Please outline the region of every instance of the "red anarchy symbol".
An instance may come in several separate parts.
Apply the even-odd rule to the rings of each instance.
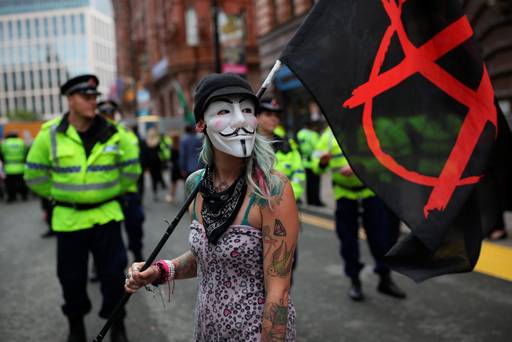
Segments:
[[[351,109],[364,104],[363,117],[363,127],[370,149],[380,163],[394,173],[406,180],[417,184],[434,187],[423,211],[426,218],[432,210],[444,211],[457,186],[478,183],[480,176],[469,177],[462,179],[462,175],[487,122],[491,122],[497,129],[497,113],[494,101],[494,93],[486,67],[483,65],[483,75],[477,91],[474,91],[456,79],[445,70],[436,64],[437,60],[463,43],[474,34],[466,16],[462,17],[448,26],[419,48],[415,47],[408,38],[401,19],[402,7],[407,0],[399,0],[398,4],[393,0],[381,0],[385,10],[391,22],[383,37],[372,68],[369,81],[354,90],[351,98],[344,102],[343,107]],[[372,115],[374,98],[417,73],[421,75],[457,101],[466,106],[469,110],[464,120],[455,144],[439,176],[435,177],[427,176],[407,169],[383,151],[373,125]],[[379,75],[394,32],[398,35],[405,57],[397,66]]]

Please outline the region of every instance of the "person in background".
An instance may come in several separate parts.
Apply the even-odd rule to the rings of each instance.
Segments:
[[[203,137],[199,135],[201,134],[196,132],[194,126],[188,125],[185,129],[185,133],[181,139],[179,147],[179,167],[181,171],[183,179],[187,179],[188,176],[199,169],[200,165],[199,154],[201,150],[203,142]]]
[[[305,173],[300,153],[296,143],[292,138],[287,137],[286,132],[280,125],[280,117],[282,110],[275,100],[266,98],[260,101],[258,120],[258,129],[259,133],[271,141],[276,157],[276,170],[287,176],[291,183],[294,193],[295,199],[299,201],[304,191]]]
[[[143,176],[139,175],[134,184],[132,184],[120,198],[124,216],[125,217],[124,224],[128,239],[128,248],[132,253],[134,260],[143,260],[143,225],[145,218],[144,211],[138,186],[139,179]],[[137,155],[140,165],[140,153],[138,137],[131,131],[115,121],[116,114],[121,115],[118,104],[115,101],[107,100],[98,103],[98,113],[115,125],[117,129],[127,135],[131,143],[129,147],[131,149],[130,154]]]
[[[311,162],[312,155],[320,137],[319,133],[314,128],[319,125],[314,120],[308,120],[305,127],[301,129],[297,132],[297,138],[302,158],[302,160],[306,175],[306,197],[308,205],[319,206],[324,206],[320,199],[320,176],[313,172]]]
[[[352,280],[348,295],[353,301],[362,301],[364,297],[361,281],[359,275],[364,266],[360,261],[359,244],[359,223],[360,209],[362,209],[362,223],[366,232],[367,240],[372,255],[375,261],[374,271],[378,274],[380,279],[377,289],[380,293],[397,298],[405,298],[406,294],[392,281],[390,268],[384,263],[384,256],[392,246],[394,237],[392,215],[382,200],[378,197],[357,178],[337,142],[331,129],[327,127],[321,136],[313,154],[312,166],[315,172],[320,173],[332,170],[333,191],[336,202],[335,220],[336,224],[336,233],[341,243],[340,253],[345,263],[345,274]]]
[[[10,132],[0,146],[0,158],[3,162],[3,168],[5,176],[5,184],[7,195],[7,202],[15,202],[18,194],[20,194],[23,200],[28,200],[28,190],[23,177],[25,162],[27,151],[27,147],[23,139],[20,138],[16,132]]]
[[[67,342],[87,342],[84,317],[91,309],[91,302],[87,294],[88,264],[89,252],[93,255],[101,285],[103,301],[99,314],[103,318],[109,318],[117,304],[123,296],[124,269],[127,263],[127,256],[121,233],[121,222],[124,218],[118,198],[135,183],[141,172],[137,155],[128,136],[107,120],[96,113],[99,79],[94,75],[81,75],[70,79],[61,86],[61,94],[67,98],[69,112],[45,123],[36,138],[28,154],[24,177],[30,189],[40,196],[53,200],[52,228],[57,234],[57,274],[63,291],[64,303],[62,310],[69,323]],[[117,319],[112,323],[111,342],[127,342],[124,322],[125,310],[122,309]]]
[[[164,163],[161,156],[161,138],[157,128],[152,126],[148,131],[146,139],[147,151],[147,162],[151,178],[153,195],[154,201],[158,201],[158,187],[160,186],[164,189],[168,188],[162,176],[162,171]]]
[[[270,141],[276,156],[276,162],[275,169],[285,175],[289,180],[293,190],[295,200],[299,203],[304,190],[305,174],[300,154],[296,143],[293,139],[286,137],[286,132],[280,124],[280,117],[282,110],[275,100],[267,98],[260,101],[258,112],[258,132]],[[296,247],[294,254],[292,269],[294,272],[298,263],[298,250]]]
[[[180,151],[179,153],[180,140],[180,136],[176,134],[172,136],[170,151],[171,149],[170,158],[171,164],[170,171],[170,183],[169,192],[166,198],[167,202],[171,203],[175,200],[178,181],[183,179],[182,174],[179,163],[179,159]]]

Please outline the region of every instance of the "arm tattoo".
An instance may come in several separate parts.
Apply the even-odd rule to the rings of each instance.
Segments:
[[[183,279],[192,278],[197,276],[197,266],[195,258],[191,253],[187,253],[174,260],[176,263],[176,276],[175,274],[176,279]]]
[[[284,226],[280,220],[276,219],[275,221],[274,230],[274,235],[276,236],[283,237],[287,236],[286,231]]]
[[[281,241],[280,246],[273,252],[271,261],[268,269],[268,273],[272,276],[285,277],[289,276],[293,264],[294,246],[292,246],[289,250],[285,241]]]
[[[265,342],[280,341],[284,341],[286,336],[287,325],[288,307],[282,303],[279,304],[275,303],[268,303],[268,305],[265,305],[265,310],[263,314],[263,331],[261,340]]]

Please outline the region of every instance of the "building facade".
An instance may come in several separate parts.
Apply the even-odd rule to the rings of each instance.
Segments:
[[[8,114],[23,111],[35,113],[41,118],[47,119],[67,111],[67,103],[60,94],[60,85],[71,77],[85,73],[94,73],[100,78],[100,91],[107,96],[115,80],[116,70],[115,57],[116,53],[113,21],[110,0],[75,0],[65,1],[51,0],[47,1],[35,0],[24,1],[0,0],[0,118],[5,118]]]
[[[488,67],[497,98],[505,114],[512,124],[512,0],[460,0],[463,7],[474,29],[482,50],[482,55]],[[261,66],[261,78],[265,77],[285,47],[287,43],[299,27],[308,12],[317,1],[311,0],[255,0],[257,23],[257,32]],[[274,83],[274,94],[285,107],[285,124],[291,131],[297,131],[309,117],[312,98],[288,69],[284,66],[276,76]]]
[[[205,75],[215,71],[215,58],[213,34],[214,30],[212,9],[213,1],[209,0],[113,0],[116,27],[118,52],[117,62],[120,84],[124,89],[135,85],[135,94],[142,94],[147,90],[150,94],[150,113],[165,117],[180,118],[183,114],[183,107],[178,98],[177,89],[181,89],[190,109],[192,104],[193,90],[200,79]],[[233,54],[243,59],[234,70],[242,74],[256,87],[260,79],[258,55],[254,20],[255,16],[252,0],[218,0],[221,55],[223,59]],[[145,114],[141,109],[136,95],[120,91],[125,109]],[[228,41],[222,37],[239,39],[237,49],[227,50]]]

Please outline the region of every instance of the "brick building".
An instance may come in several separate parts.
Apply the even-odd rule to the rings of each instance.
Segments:
[[[145,1],[129,0],[113,0],[118,48],[118,75],[120,79],[135,81],[140,91],[143,87],[151,93],[151,113],[163,116],[178,116],[183,113],[175,92],[175,80],[181,86],[190,105],[193,91],[198,80],[206,74],[214,71],[215,62],[213,36],[212,0],[149,0]],[[254,23],[253,0],[218,0],[221,18],[224,14],[238,17],[243,26],[241,30],[246,76],[256,88],[259,81],[259,58]],[[129,103],[125,103],[125,108],[134,109]]]
[[[460,0],[473,26],[482,48],[482,54],[488,66],[497,97],[502,108],[510,119],[512,115],[512,0]],[[289,40],[298,28],[309,10],[316,1],[312,0],[255,0],[255,12],[258,19],[257,26],[258,40],[261,63],[261,78],[265,77]],[[285,122],[286,126],[294,131],[298,129],[308,117],[308,105],[312,98],[308,93],[285,67],[277,75],[274,84],[274,93],[286,109]]]

